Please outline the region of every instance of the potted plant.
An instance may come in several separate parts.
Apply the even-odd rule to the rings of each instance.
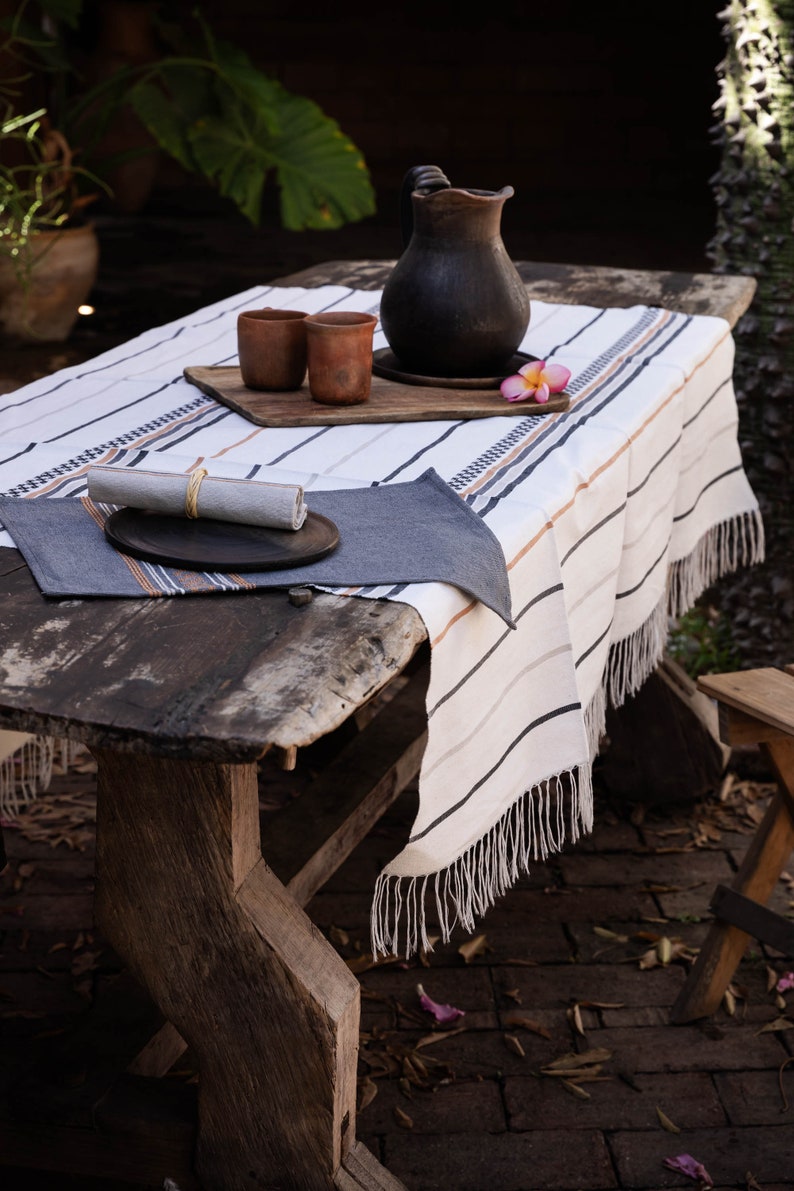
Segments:
[[[63,133],[52,127],[45,106],[23,111],[27,83],[31,76],[24,69],[24,51],[32,45],[21,22],[22,8],[11,21],[8,33],[0,48],[0,60],[15,64],[23,73],[4,72],[4,80],[0,86],[0,329],[15,337],[54,340],[66,339],[76,319],[78,307],[87,298],[96,276],[99,246],[92,226],[83,214],[93,195],[78,192],[78,179],[88,179],[101,186],[83,169],[74,166],[72,151]]]
[[[159,54],[152,62],[133,62],[86,86],[63,56],[69,39],[44,37],[23,24],[30,11],[78,30],[83,0],[22,0],[10,24],[10,35],[54,82],[52,99],[57,119],[45,107],[21,114],[9,100],[0,134],[0,160],[3,140],[24,139],[29,150],[28,173],[14,174],[10,166],[4,173],[5,198],[0,194],[0,253],[16,258],[17,276],[30,297],[38,272],[38,237],[53,231],[57,240],[82,208],[84,182],[105,186],[121,159],[103,154],[109,128],[121,112],[133,110],[156,147],[230,199],[254,226],[261,221],[264,184],[272,176],[279,189],[281,223],[290,230],[332,229],[374,213],[374,194],[362,154],[337,125],[310,99],[293,94],[257,69],[240,48],[218,41],[200,15],[194,14],[189,27],[152,17],[150,4],[140,7],[154,22]],[[79,169],[68,168],[65,151],[59,166],[52,152],[54,127],[61,147],[79,146]],[[124,156],[151,151],[151,144]],[[39,201],[46,191],[48,202]]]

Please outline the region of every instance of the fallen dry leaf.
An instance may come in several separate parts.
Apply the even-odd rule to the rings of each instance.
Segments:
[[[590,1093],[589,1093],[577,1083],[571,1081],[567,1079],[562,1079],[560,1082],[562,1087],[563,1087],[571,1094],[581,1099],[587,1100],[591,1099]]]
[[[673,1134],[679,1134],[682,1130],[673,1123],[667,1115],[656,1105],[656,1112],[660,1123],[664,1129]]]
[[[586,1036],[584,1027],[581,1016],[580,1007],[577,1002],[566,1013],[568,1020],[572,1023],[575,1030],[582,1037]]]
[[[519,1040],[515,1035],[509,1034],[505,1034],[504,1037],[506,1045],[517,1054],[521,1057],[525,1057],[526,1053]]]
[[[457,948],[458,952],[468,965],[476,957],[484,954],[491,949],[487,946],[487,939],[485,934],[479,934]]]
[[[613,1052],[605,1048],[592,1048],[579,1053],[569,1052],[547,1065],[549,1068],[562,1069],[580,1066],[598,1062],[604,1062],[612,1058]]]
[[[414,1125],[413,1119],[398,1106],[394,1106],[393,1110],[393,1114],[398,1124],[403,1128],[409,1130],[413,1129]]]
[[[415,1049],[420,1049],[434,1044],[438,1042],[447,1040],[452,1037],[466,1031],[467,1027],[461,1026],[455,1029],[444,1031],[435,1032],[425,1035],[415,1043]]]
[[[522,1028],[547,1039],[551,1039],[551,1032],[545,1027],[536,1021],[520,1015],[512,1014],[505,1018],[505,1024],[510,1027],[517,1028]]]
[[[658,940],[656,947],[656,953],[660,963],[665,966],[670,963],[673,953],[672,943],[669,937],[664,936]]]
[[[376,1083],[371,1079],[369,1075],[365,1075],[358,1083],[359,1097],[358,1111],[361,1112],[374,1100],[378,1093],[378,1088]]]
[[[784,1017],[779,1017],[774,1020],[765,1024],[756,1034],[756,1036],[768,1032],[779,1032],[794,1029],[794,1021]]]
[[[628,936],[622,935],[603,927],[595,926],[592,928],[597,937],[607,940],[623,943],[628,942]]]

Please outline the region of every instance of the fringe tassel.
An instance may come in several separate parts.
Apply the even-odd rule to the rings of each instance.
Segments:
[[[447,942],[458,922],[468,932],[474,931],[476,922],[529,868],[532,861],[560,852],[567,838],[573,842],[593,828],[593,798],[590,765],[583,765],[540,782],[517,799],[489,831],[446,868],[425,877],[403,877],[382,873],[376,882],[371,919],[371,944],[373,956],[404,954],[406,958],[419,950],[432,950],[427,936],[426,903],[430,881],[430,904],[434,903],[443,941]]]
[[[705,534],[690,555],[671,566],[668,586],[670,615],[676,617],[685,613],[702,593],[721,576],[735,571],[740,567],[763,562],[765,550],[763,522],[759,511],[755,510],[724,521]]]
[[[0,762],[0,816],[12,819],[48,787],[51,777],[55,742],[50,737],[31,737],[15,752]]]
[[[670,617],[683,616],[703,591],[723,575],[735,571],[738,567],[758,564],[764,559],[764,530],[760,512],[755,510],[724,521],[706,532],[690,555],[670,566],[667,593],[639,629],[611,647],[602,683],[585,711],[585,721],[591,760],[597,755],[600,741],[605,731],[607,706],[620,707],[627,698],[637,692],[662,659],[667,639]]]

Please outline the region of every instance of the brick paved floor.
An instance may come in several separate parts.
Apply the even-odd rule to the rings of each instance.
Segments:
[[[483,919],[484,949],[467,963],[459,951],[464,934],[416,961],[368,966],[368,912],[374,877],[405,838],[416,803],[410,789],[309,905],[309,913],[359,973],[363,991],[359,1135],[411,1191],[595,1191],[608,1188],[647,1189],[697,1185],[663,1167],[664,1157],[689,1152],[705,1165],[718,1188],[794,1189],[794,1061],[794,1032],[763,1030],[778,1018],[790,1019],[768,988],[770,970],[780,973],[793,964],[752,944],[734,983],[737,1006],[695,1025],[672,1027],[667,1015],[706,927],[705,910],[712,885],[733,873],[768,791],[764,784],[737,785],[725,800],[664,812],[611,804],[600,795],[593,836],[533,871]],[[92,928],[92,833],[89,815],[95,780],[85,754],[77,770],[57,778],[24,828],[6,830],[10,860],[0,896],[0,1011],[4,1060],[23,1057],[31,1039],[63,1026],[81,1012],[117,969],[117,961]],[[296,794],[319,762],[311,748],[301,755],[294,776],[262,764],[263,838],[271,811]],[[568,1052],[604,1051],[596,1081],[568,1084],[542,1070]],[[6,1191],[112,1187],[107,1181],[71,1180],[16,1171],[0,1173]],[[463,1009],[466,1015],[443,1032],[418,1005],[417,983],[434,999]],[[83,851],[47,842],[58,834],[57,821],[44,816],[60,807],[73,812],[64,833],[82,843]],[[646,968],[663,937],[686,947],[682,957]],[[791,914],[794,886],[782,880],[772,903]],[[681,1131],[675,1135],[662,1126],[659,1110]]]

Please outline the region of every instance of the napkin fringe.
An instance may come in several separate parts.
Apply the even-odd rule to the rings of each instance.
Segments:
[[[483,837],[478,840],[448,866],[429,875],[409,877],[384,872],[377,878],[371,914],[371,945],[373,957],[404,954],[406,958],[420,950],[433,950],[427,931],[426,903],[434,904],[443,942],[448,942],[456,925],[471,933],[480,917],[529,869],[532,860],[544,862],[550,855],[560,852],[567,838],[572,842],[593,829],[593,797],[590,764],[562,772],[536,784],[519,797]]]
[[[12,754],[0,761],[0,817],[13,819],[46,789],[51,779],[55,741],[49,737],[34,736],[27,740]]]

